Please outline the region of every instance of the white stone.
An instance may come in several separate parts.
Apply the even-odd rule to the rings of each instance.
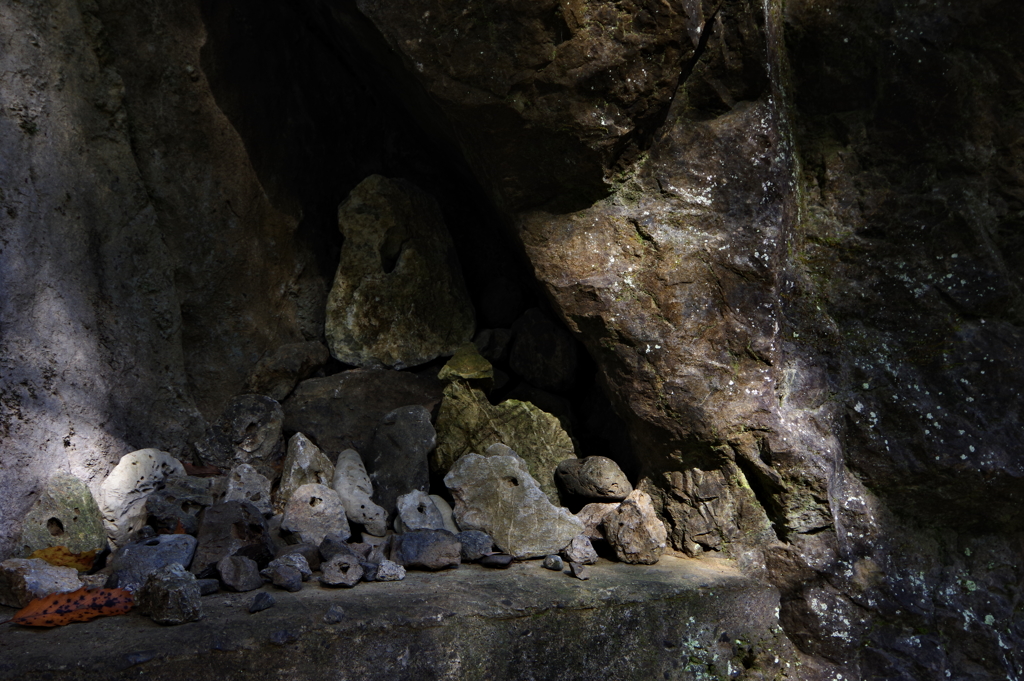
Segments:
[[[318,484],[307,484],[297,489],[285,506],[281,529],[297,535],[302,543],[310,543],[318,546],[327,534],[338,533],[344,541],[350,537],[350,530],[342,502],[338,493],[329,487]]]
[[[428,495],[434,503],[438,510],[441,514],[444,524],[443,528],[455,534],[459,534],[460,530],[454,520],[453,510],[450,504],[442,497],[438,495]]]
[[[352,522],[362,524],[369,534],[382,537],[387,533],[387,512],[371,500],[373,492],[372,484],[359,454],[354,449],[347,449],[340,453],[335,465],[335,472],[332,486],[341,497],[348,519]]]
[[[156,449],[142,449],[125,455],[111,471],[101,485],[99,504],[108,537],[115,546],[120,546],[133,534],[144,526],[147,518],[145,506],[148,497],[166,478],[187,476],[182,463],[169,454]]]
[[[247,501],[251,503],[265,516],[272,514],[271,501],[271,481],[249,464],[239,464],[231,469],[227,477],[226,491],[223,501]]]
[[[434,529],[435,530],[446,529],[443,518],[430,496],[419,490],[414,490],[409,493],[398,497],[397,504],[398,517],[401,521],[401,531],[406,532],[418,530]]]
[[[279,487],[276,493],[274,509],[280,512],[296,490],[307,484],[331,485],[335,475],[335,467],[314,443],[301,433],[297,433],[289,439]]]

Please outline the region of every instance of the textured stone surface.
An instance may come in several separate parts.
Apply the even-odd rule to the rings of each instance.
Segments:
[[[139,591],[136,599],[138,610],[160,624],[174,625],[201,620],[204,616],[200,590],[195,575],[189,572],[178,563],[172,563],[150,574],[144,585]]]
[[[554,473],[559,462],[576,456],[573,444],[555,417],[542,411],[529,403],[509,399],[493,407],[483,393],[457,381],[445,388],[443,401],[439,410],[436,427],[438,435],[437,448],[431,460],[432,465],[438,472],[447,472],[461,456],[470,453],[481,453],[493,444],[500,443],[507,445],[526,460],[529,470],[553,503],[560,503]]]
[[[167,534],[128,544],[120,548],[108,561],[110,571],[106,586],[121,588],[136,591],[144,585],[151,574],[171,564],[178,564],[187,568],[192,562],[196,553],[197,541],[195,537],[181,534]]]
[[[238,592],[247,592],[261,587],[264,583],[258,565],[252,559],[242,556],[228,556],[219,560],[216,566],[220,581],[227,589]]]
[[[599,456],[591,456],[580,459],[574,459],[561,462],[556,469],[556,475],[570,493],[590,498],[613,500],[624,500],[634,489],[618,465],[610,458]]]
[[[276,475],[276,470],[284,453],[284,443],[282,433],[284,414],[282,407],[275,399],[261,395],[243,395],[234,398],[228,403],[219,419],[212,425],[204,438],[196,443],[196,450],[206,465],[212,465],[224,469],[229,469],[241,463],[248,463],[264,476],[273,479]]]
[[[366,455],[375,429],[386,414],[399,407],[417,404],[432,412],[441,399],[443,384],[431,377],[404,372],[380,370],[351,370],[323,378],[314,378],[303,381],[283,404],[286,416],[285,429],[292,432],[302,432],[315,441],[332,461],[340,451],[351,448]]]
[[[659,560],[666,547],[667,533],[663,523],[656,515],[649,495],[641,490],[635,490],[613,511],[606,515],[602,526],[604,535],[613,548],[619,560],[629,563],[653,564]]]
[[[493,541],[491,537],[484,532],[477,530],[467,530],[456,533],[456,535],[462,546],[461,553],[463,561],[468,562],[473,562],[492,552],[493,548]]]
[[[321,584],[331,587],[353,587],[363,578],[364,570],[360,564],[359,558],[349,553],[339,553],[323,563],[321,567],[322,573],[319,579]]]
[[[453,509],[447,500],[439,495],[432,494],[428,496],[433,502],[435,506],[441,515],[443,524],[443,528],[455,534],[459,534],[459,529],[454,520]]]
[[[435,447],[437,439],[429,411],[421,406],[415,405],[396,409],[384,415],[374,432],[365,461],[374,490],[374,500],[389,513],[395,508],[399,496],[415,490],[426,491],[429,487],[429,472],[428,455]]]
[[[554,506],[529,473],[525,462],[517,456],[481,456],[477,454],[467,454],[458,461],[444,479],[455,500],[455,517],[460,529],[485,531],[501,550],[521,559],[543,556],[563,550],[574,537],[582,532],[583,526],[567,509]]]
[[[335,474],[332,483],[333,489],[338,492],[344,506],[346,515],[351,522],[362,524],[368,533],[378,536],[384,536],[387,530],[387,512],[372,501],[373,487],[360,455],[354,449],[347,449],[338,454],[335,469]]]
[[[146,521],[145,503],[148,497],[168,477],[186,477],[182,463],[170,455],[155,449],[143,449],[124,455],[103,481],[100,493],[99,504],[108,536],[114,545],[121,545],[142,528]]]
[[[437,570],[458,567],[461,563],[461,544],[455,535],[445,530],[429,529],[431,530],[417,530],[394,536],[391,546],[390,559],[406,568]]]
[[[274,550],[267,523],[257,508],[246,501],[231,501],[212,506],[205,511],[197,538],[198,542],[190,570],[198,576],[206,576],[206,572],[212,572],[219,561],[226,556],[239,555],[251,558],[259,564],[264,565],[274,556]]]
[[[296,433],[288,441],[287,452],[283,463],[281,477],[274,499],[274,510],[279,512],[283,510],[288,501],[296,490],[304,485],[315,484],[331,486],[335,478],[335,467],[316,445],[301,433]]]
[[[330,360],[329,350],[320,342],[312,341],[300,343],[292,343],[281,346],[260,359],[247,379],[245,386],[246,392],[267,396],[279,402],[283,401],[294,389],[298,383],[310,377]]]
[[[35,598],[39,598],[55,593],[75,592],[82,585],[77,572],[74,568],[55,566],[40,559],[31,559],[15,558],[0,562],[0,605],[18,608],[22,608]]]
[[[579,535],[573,539],[564,551],[565,556],[568,562],[584,565],[595,564],[599,556],[593,547],[589,538],[584,535]]]
[[[227,481],[220,477],[203,478],[189,476],[178,478],[168,478],[161,486],[147,497],[146,508],[148,523],[158,531],[175,532],[181,530],[194,536],[198,529],[198,515],[203,509],[212,505],[221,498]]]
[[[407,368],[450,353],[471,339],[474,328],[474,316],[453,245],[435,201],[408,182],[371,175],[354,189],[338,209],[338,226],[345,238],[337,271],[327,302],[326,337],[333,356],[342,362],[366,368]]]
[[[601,526],[606,516],[611,512],[617,509],[619,505],[618,503],[590,503],[583,507],[575,516],[584,524],[584,535],[593,540],[603,540],[604,536],[601,530]]]
[[[451,358],[438,373],[438,379],[442,381],[449,381],[461,379],[487,390],[494,385],[494,369],[490,362],[482,356],[474,343],[466,343],[458,348]]]
[[[294,492],[285,507],[281,528],[297,536],[301,542],[319,545],[326,535],[334,534],[346,539],[350,536],[349,524],[345,514],[345,510],[338,493],[329,487],[318,484],[308,484],[300,487]]]
[[[92,494],[84,482],[74,476],[58,473],[49,479],[23,520],[21,534],[17,544],[25,557],[37,550],[53,546],[64,546],[75,554],[92,550],[99,552],[106,546],[106,533],[99,508]]]
[[[375,575],[375,581],[386,582],[400,581],[404,579],[406,575],[405,567],[390,560],[384,559],[377,567]]]
[[[249,464],[239,464],[228,471],[224,497],[221,501],[245,501],[252,504],[264,515],[272,514],[271,499],[271,481]]]
[[[398,516],[396,520],[396,528],[400,520],[402,532],[421,530],[449,530],[445,525],[444,519],[431,497],[424,492],[417,490],[398,497],[396,505]]]
[[[302,581],[308,581],[312,575],[313,570],[304,556],[300,553],[289,553],[277,557],[268,564],[264,571],[271,570],[277,567],[282,566],[290,568],[299,573]]]

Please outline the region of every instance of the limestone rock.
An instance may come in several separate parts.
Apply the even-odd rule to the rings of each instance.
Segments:
[[[458,532],[456,536],[462,546],[461,550],[462,560],[466,562],[474,562],[491,553],[493,549],[493,541],[491,537],[484,532],[476,530],[465,530],[467,531]]]
[[[403,566],[390,560],[384,559],[377,567],[375,577],[375,581],[387,582],[390,581],[400,581],[404,579],[406,575],[406,571]]]
[[[422,491],[416,490],[397,498],[397,508],[398,518],[401,522],[401,532],[432,529],[439,530],[447,529],[444,524],[444,519],[434,503],[432,498]],[[396,519],[396,530],[398,521]]]
[[[481,355],[474,343],[466,343],[459,348],[438,374],[438,379],[442,381],[464,380],[487,391],[494,385],[494,370],[490,362]]]
[[[472,338],[475,317],[462,278],[453,244],[434,200],[407,182],[373,175],[360,182],[338,209],[338,225],[345,238],[340,260],[327,303],[326,336],[332,355],[342,362],[366,368],[403,368],[415,366],[452,352]]]
[[[588,565],[596,563],[598,556],[589,539],[584,535],[577,535],[570,543],[564,552],[566,559],[570,562],[584,565]]]
[[[295,491],[304,485],[311,484],[331,486],[335,476],[335,467],[314,443],[301,433],[297,433],[289,439],[280,482],[274,498],[274,510],[281,512]]]
[[[339,452],[351,448],[365,455],[376,428],[387,413],[399,407],[417,404],[432,412],[441,399],[443,384],[434,377],[398,371],[356,369],[342,372],[325,378],[314,378],[303,381],[283,404],[286,416],[285,429],[291,432],[302,432],[318,444],[331,460]]]
[[[385,536],[387,529],[387,514],[385,510],[372,501],[373,487],[360,456],[354,449],[346,449],[339,454],[335,466],[335,473],[332,486],[341,498],[346,515],[351,522],[363,525],[367,532],[376,536]]]
[[[556,475],[570,493],[585,497],[612,500],[623,500],[633,491],[632,486],[618,465],[611,459],[601,456],[591,456],[580,459],[564,460],[557,466]]]
[[[350,535],[350,529],[340,497],[333,489],[324,485],[316,484],[306,484],[296,490],[285,506],[281,529],[298,536],[301,542],[319,544],[327,534],[339,534],[346,540]]]
[[[156,529],[171,532],[177,532],[179,523],[186,533],[194,535],[198,529],[200,511],[214,504],[219,495],[222,478],[204,478],[190,476],[179,478],[169,478],[161,487],[150,494],[146,502],[147,522]]]
[[[445,530],[420,530],[394,536],[389,559],[407,568],[434,570],[458,567],[461,563],[461,545],[456,536]]]
[[[446,386],[437,421],[437,449],[430,462],[438,472],[447,472],[460,457],[471,452],[482,452],[495,443],[503,443],[518,453],[526,462],[530,472],[553,503],[560,503],[555,477],[555,469],[561,461],[575,457],[574,445],[556,418],[538,409],[530,403],[511,400],[492,406],[483,393],[457,381]]]
[[[160,624],[175,625],[202,619],[203,615],[200,590],[195,575],[190,573],[178,563],[172,563],[149,575],[144,585],[139,591],[136,601],[139,610]]]
[[[310,377],[330,360],[330,354],[326,346],[317,341],[284,344],[259,361],[246,381],[245,390],[250,393],[267,396],[279,402],[283,401],[294,389],[298,383]]]
[[[136,591],[144,585],[151,574],[171,564],[177,564],[188,567],[191,563],[197,548],[197,541],[195,537],[185,534],[165,534],[128,544],[120,548],[111,558],[109,562],[110,576],[107,582],[107,587],[116,587]]]
[[[169,454],[155,449],[143,449],[124,455],[102,483],[99,504],[108,536],[115,546],[121,545],[134,533],[139,531],[146,522],[145,504],[148,496],[168,478],[186,476],[183,464]]]
[[[667,533],[663,523],[656,515],[649,495],[641,490],[634,490],[618,508],[606,516],[603,525],[605,536],[614,549],[619,560],[629,563],[640,564],[652,564],[658,562],[666,547]]]
[[[252,559],[242,556],[227,556],[219,561],[216,566],[220,581],[228,589],[238,592],[247,592],[261,587],[264,583],[258,565]]]
[[[226,490],[222,501],[245,501],[251,503],[265,516],[272,514],[271,499],[271,480],[261,474],[251,464],[239,464],[231,469],[227,476]]]
[[[197,538],[198,542],[190,571],[199,576],[213,575],[217,563],[226,556],[239,555],[251,558],[259,565],[265,565],[275,554],[267,523],[257,508],[246,501],[231,501],[212,506],[204,512]]]
[[[209,430],[204,438],[194,446],[205,464],[228,470],[241,463],[249,463],[261,474],[272,480],[276,475],[275,467],[279,464],[284,451],[282,432],[284,413],[280,403],[264,395],[242,395],[231,400],[221,416]]]
[[[443,528],[454,534],[458,534],[460,530],[457,526],[454,520],[453,510],[450,504],[442,496],[432,494],[428,496],[433,501],[435,506],[440,513],[444,524]]]
[[[345,553],[339,553],[326,562],[322,564],[322,574],[319,580],[321,584],[331,587],[353,587],[363,578],[364,570],[356,556]]]
[[[32,600],[56,593],[74,592],[82,586],[77,569],[52,565],[41,559],[12,558],[0,563],[0,605],[17,608],[22,608]]]
[[[481,530],[490,535],[501,550],[519,559],[538,557],[560,552],[582,531],[584,525],[566,509],[554,506],[527,470],[526,464],[520,457],[503,455],[486,457],[471,453],[459,459],[444,480],[455,499],[455,518],[460,528]]]
[[[395,409],[384,416],[374,433],[367,455],[366,464],[374,489],[374,500],[389,513],[396,507],[398,496],[414,490],[426,491],[429,487],[429,472],[428,455],[436,446],[436,435],[429,412],[419,404]]]
[[[578,361],[576,342],[565,328],[538,308],[531,308],[512,327],[513,339],[509,361],[510,367],[530,383],[546,390],[565,392],[573,386]]]
[[[575,516],[584,524],[584,530],[583,534],[592,541],[597,540],[604,540],[604,535],[601,528],[606,516],[619,507],[620,503],[591,503],[583,507]]]
[[[23,521],[19,547],[25,557],[35,551],[53,546],[64,546],[74,553],[79,553],[94,550],[98,552],[106,546],[106,535],[100,510],[89,489],[79,478],[59,472],[47,481]]]

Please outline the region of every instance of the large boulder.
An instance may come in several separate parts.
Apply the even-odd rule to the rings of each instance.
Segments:
[[[530,474],[525,461],[516,455],[482,456],[472,452],[460,458],[443,480],[455,499],[455,519],[462,530],[477,530],[487,533],[502,551],[520,559],[539,557],[561,552],[575,537],[583,532],[583,524],[566,509],[554,506]]]
[[[326,337],[333,356],[345,363],[367,368],[404,368],[421,364],[452,352],[471,339],[474,328],[474,312],[462,279],[455,250],[435,201],[408,182],[372,175],[357,186],[338,209],[338,226],[345,238],[334,283],[327,301]]]

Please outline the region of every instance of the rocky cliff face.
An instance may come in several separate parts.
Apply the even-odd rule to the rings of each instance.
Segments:
[[[1017,436],[1022,410],[1021,251],[1024,246],[1024,61],[1014,32],[1024,19],[1016,4],[781,0],[479,2],[455,6],[439,0],[268,3],[33,0],[1,7],[5,45],[0,93],[0,448],[0,555],[6,551],[40,481],[59,468],[96,482],[129,449],[155,445],[184,456],[262,355],[290,341],[322,338],[325,300],[341,246],[334,215],[348,192],[370,173],[406,178],[435,197],[453,235],[481,328],[509,326],[537,290],[589,352],[598,382],[629,430],[639,486],[652,496],[675,548],[693,555],[723,550],[782,589],[782,626],[802,651],[855,678],[1013,678],[1020,673],[1023,452]]]

